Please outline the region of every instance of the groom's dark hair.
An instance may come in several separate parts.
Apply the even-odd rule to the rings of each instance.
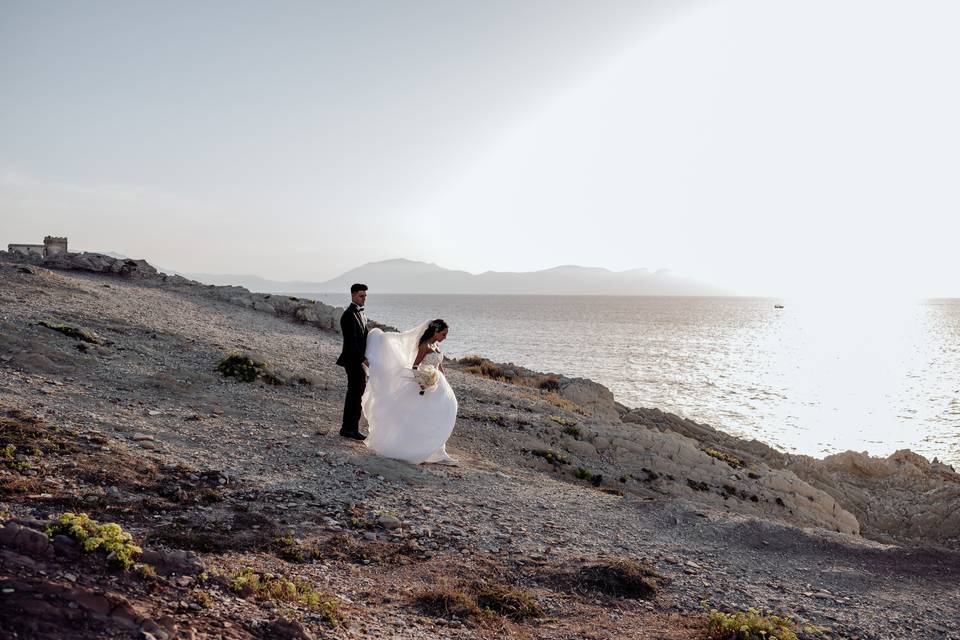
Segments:
[[[368,289],[367,285],[360,283],[356,283],[351,286],[350,291],[352,295],[360,291],[367,291]]]

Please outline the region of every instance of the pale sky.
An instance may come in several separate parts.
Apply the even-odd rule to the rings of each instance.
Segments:
[[[367,261],[403,257],[470,271],[525,271],[572,263],[614,269],[667,268],[749,294],[791,296],[816,292],[960,296],[960,115],[960,5],[954,2],[694,0],[347,2],[0,2],[0,242],[38,242],[47,234],[69,236],[75,249],[115,251],[188,272],[249,273],[276,279],[325,280]]]

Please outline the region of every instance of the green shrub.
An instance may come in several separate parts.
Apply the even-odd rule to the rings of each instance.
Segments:
[[[17,446],[12,443],[0,448],[0,463],[12,470],[24,475],[33,468],[29,462],[16,459]]]
[[[338,626],[343,619],[335,597],[317,592],[310,582],[299,579],[293,580],[267,573],[258,573],[248,567],[232,576],[229,583],[230,589],[245,597],[252,596],[261,600],[299,604],[315,612],[319,613],[325,622],[332,626]]]
[[[765,616],[755,609],[728,614],[715,610],[710,610],[708,622],[708,640],[798,640],[797,631],[816,631],[812,628],[806,628],[802,629],[790,619],[773,615]]]
[[[254,382],[259,378],[269,384],[278,386],[287,383],[284,379],[276,373],[264,362],[256,359],[247,354],[233,353],[222,360],[217,366],[218,372],[227,377],[234,377],[243,382]]]
[[[129,569],[134,563],[133,557],[141,553],[142,549],[133,543],[132,536],[115,523],[100,524],[85,513],[76,514],[68,512],[61,515],[55,523],[46,529],[47,536],[66,535],[77,541],[85,552],[101,551],[106,554],[109,563],[117,568]]]
[[[551,450],[536,449],[529,452],[536,457],[541,457],[548,462],[555,466],[566,464],[569,464],[569,460],[563,455]]]

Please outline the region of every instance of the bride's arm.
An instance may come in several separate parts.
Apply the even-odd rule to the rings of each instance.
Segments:
[[[418,348],[418,352],[413,365],[414,369],[419,365],[424,358],[428,351],[428,350],[425,344],[421,344]]]

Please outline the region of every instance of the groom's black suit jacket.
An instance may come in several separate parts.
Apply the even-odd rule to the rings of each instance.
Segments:
[[[362,363],[365,357],[367,334],[367,325],[365,317],[355,304],[351,303],[345,310],[340,319],[340,323],[343,339],[343,349],[336,363],[341,366],[346,367],[358,365]]]

